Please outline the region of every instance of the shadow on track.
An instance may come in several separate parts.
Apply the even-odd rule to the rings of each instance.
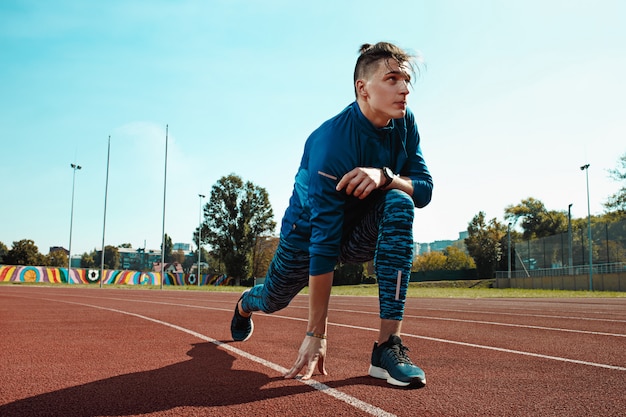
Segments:
[[[62,416],[66,417],[113,416],[135,415],[169,410],[176,407],[215,407],[241,404],[302,393],[310,392],[311,388],[302,384],[271,387],[272,382],[284,381],[281,376],[273,378],[258,372],[232,369],[235,357],[212,343],[200,343],[194,344],[188,354],[192,359],[154,370],[122,375],[26,398],[0,406],[0,416],[6,417],[21,416]]]

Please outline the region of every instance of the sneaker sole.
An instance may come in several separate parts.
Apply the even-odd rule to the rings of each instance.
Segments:
[[[421,388],[426,385],[426,380],[419,378],[413,378],[410,382],[400,381],[394,378],[383,368],[378,367],[371,365],[370,366],[368,374],[374,378],[383,379],[391,385],[402,387]]]

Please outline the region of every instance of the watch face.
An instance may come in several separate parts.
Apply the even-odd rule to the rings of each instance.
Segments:
[[[383,172],[387,179],[392,179],[394,175],[393,171],[389,168],[388,167],[384,167]]]

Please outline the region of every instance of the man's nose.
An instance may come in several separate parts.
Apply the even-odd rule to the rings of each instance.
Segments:
[[[408,95],[410,92],[409,86],[409,82],[410,81],[406,80],[401,83],[401,94]]]

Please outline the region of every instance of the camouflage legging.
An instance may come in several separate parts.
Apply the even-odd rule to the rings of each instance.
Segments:
[[[380,317],[384,319],[402,320],[413,255],[413,242],[412,231],[414,212],[413,200],[405,193],[397,190],[389,190],[364,216],[342,243],[339,261],[345,263],[361,263],[374,259],[375,269],[379,287]],[[268,270],[264,284],[257,285],[244,295],[242,302],[242,309],[249,312],[258,311],[272,313],[285,308],[301,289],[308,285],[309,273],[309,252],[298,249],[282,238]]]

